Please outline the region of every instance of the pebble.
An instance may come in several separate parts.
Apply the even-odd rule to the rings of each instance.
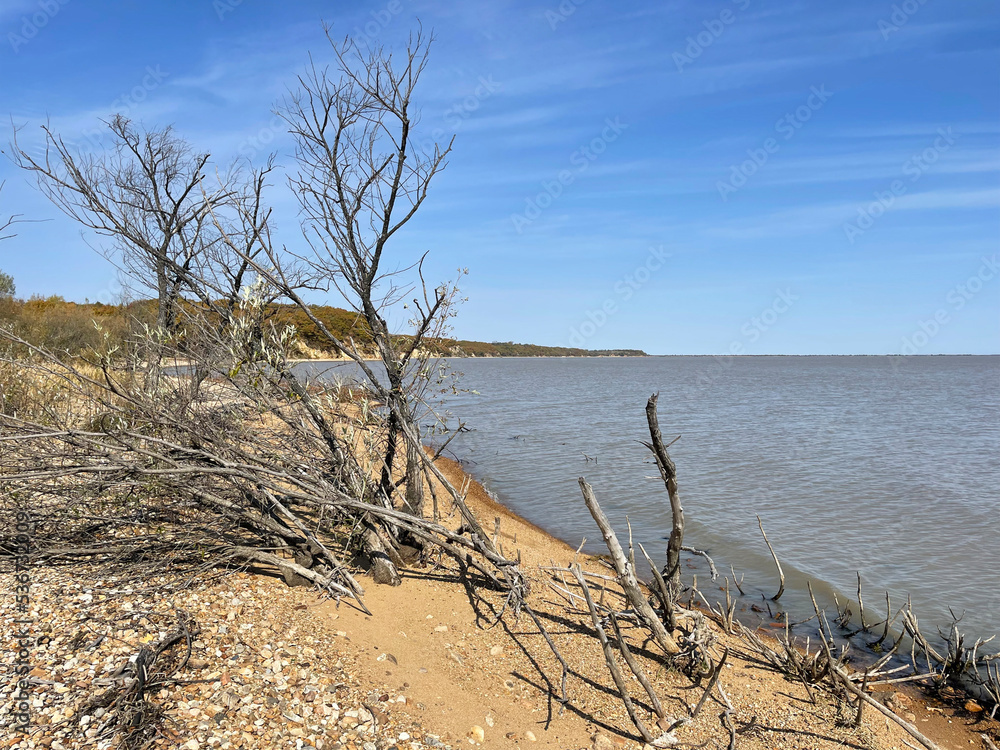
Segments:
[[[164,714],[169,746],[184,750],[262,750],[277,747],[324,750],[379,750],[393,748],[413,750],[413,737],[423,737],[423,729],[407,716],[366,709],[375,699],[364,691],[372,686],[352,672],[352,660],[331,646],[336,635],[318,613],[314,621],[301,606],[315,602],[315,594],[300,590],[290,593],[283,583],[238,572],[196,590],[176,591],[165,577],[150,578],[148,593],[129,592],[126,603],[111,574],[83,566],[77,571],[39,567],[32,569],[33,616],[38,627],[53,635],[32,649],[35,667],[46,682],[32,695],[33,722],[52,731],[30,747],[58,750],[84,746],[110,750],[106,722],[115,717],[114,706],[78,710],[95,691],[92,680],[108,677],[144,646],[155,646],[176,625],[178,609],[189,612],[202,630],[191,643],[193,651],[183,671],[198,678],[165,687],[148,696]],[[0,598],[0,630],[12,628],[16,614],[9,598]],[[81,649],[78,623],[106,623],[105,629],[87,633]],[[388,706],[405,704],[406,696],[383,691]],[[94,593],[88,602],[76,597],[84,580]],[[0,710],[9,696],[8,684],[0,684]],[[183,644],[167,653],[172,657],[183,655]],[[384,660],[397,663],[394,655],[385,654]],[[3,737],[0,748],[10,747]]]
[[[478,725],[474,725],[470,731],[470,735],[473,740],[478,743],[484,742],[485,738],[485,733],[484,728]]]

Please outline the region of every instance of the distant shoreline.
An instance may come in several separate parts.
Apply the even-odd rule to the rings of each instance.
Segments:
[[[600,359],[647,359],[654,356],[687,356],[685,355],[544,355],[497,355],[485,356],[443,354],[430,356],[434,359],[502,360],[521,359],[531,360],[546,359],[579,359],[583,360]],[[295,358],[287,360],[294,364],[309,362],[351,362],[355,360],[345,357],[341,358],[323,357],[321,358]],[[364,357],[361,361],[372,362],[379,362],[381,358],[372,358]]]
[[[671,358],[741,359],[794,357],[799,358],[919,358],[970,357],[1000,357],[1000,353],[980,354],[917,354],[913,355],[891,354],[743,354],[739,355],[717,354],[659,354],[625,355],[495,355],[484,356],[447,354],[434,355],[430,358],[443,359],[495,360],[524,359],[528,360],[551,359],[578,359],[582,360],[603,359],[638,359]],[[288,361],[293,363],[312,362],[351,362],[351,359],[325,356],[317,358],[293,358]],[[379,361],[381,359],[364,357],[363,361]]]

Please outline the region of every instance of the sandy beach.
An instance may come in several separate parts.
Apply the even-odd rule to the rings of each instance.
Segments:
[[[576,561],[598,576],[610,570],[497,504],[478,483],[470,482],[467,502],[487,529],[499,519],[499,546],[507,556],[519,557],[531,583],[530,601],[568,664],[567,703],[559,702],[561,666],[528,616],[495,618],[503,607],[503,594],[467,586],[452,559],[442,557],[406,570],[401,587],[379,586],[363,577],[368,615],[351,602],[325,599],[306,586],[290,589],[269,571],[213,572],[184,588],[166,579],[140,582],[104,576],[98,585],[85,569],[47,568],[32,571],[37,638],[33,645],[32,734],[26,739],[5,732],[0,748],[65,748],[89,746],[86,728],[99,726],[101,680],[137,647],[162,633],[177,609],[190,613],[200,627],[180,683],[159,689],[154,699],[164,717],[163,734],[150,747],[217,748],[416,749],[430,747],[644,748],[611,681],[590,621],[566,606],[549,584],[559,580],[542,568]],[[879,714],[868,710],[858,728],[822,693],[814,704],[804,688],[754,659],[740,639],[714,627],[718,645],[731,654],[719,682],[731,699],[740,748],[912,748],[906,733]],[[963,709],[962,700],[932,701],[890,685],[876,688],[875,696],[945,748],[987,747],[979,735],[997,731],[997,724]],[[624,631],[672,718],[688,716],[705,689],[676,671],[664,668],[651,647]],[[727,747],[729,736],[720,719],[721,704],[713,697],[697,719],[675,730],[679,747]],[[442,457],[438,462],[446,479],[459,486],[467,479],[459,465]],[[14,634],[14,609],[6,599],[2,615],[7,633]],[[632,694],[645,720],[653,720],[637,683]],[[9,700],[4,700],[0,725],[10,724]],[[7,676],[0,697],[8,698],[13,683]],[[615,583],[607,581],[607,596],[614,596]],[[457,526],[454,512],[444,521]]]

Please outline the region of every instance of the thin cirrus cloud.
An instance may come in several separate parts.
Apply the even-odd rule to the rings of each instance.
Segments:
[[[939,297],[932,281],[967,275],[970,259],[994,242],[1000,215],[1000,102],[995,95],[1000,68],[1000,9],[980,0],[925,4],[887,35],[878,26],[894,14],[893,2],[850,0],[834,4],[639,0],[625,7],[607,0],[573,2],[404,0],[392,14],[381,0],[236,5],[220,18],[210,2],[163,7],[110,0],[105,12],[71,1],[23,48],[0,50],[7,115],[24,126],[22,143],[39,144],[38,125],[46,122],[70,140],[94,132],[154,65],[170,74],[129,109],[129,116],[149,126],[169,125],[226,164],[233,158],[258,162],[275,150],[279,162],[272,193],[280,243],[303,247],[294,200],[284,183],[294,144],[271,112],[312,58],[321,66],[332,60],[319,19],[343,34],[398,50],[418,21],[437,36],[420,97],[420,132],[442,142],[457,134],[450,162],[413,226],[395,240],[398,257],[430,249],[429,264],[445,278],[458,267],[470,266],[469,301],[457,322],[460,336],[566,344],[566,321],[580,320],[588,304],[643,259],[651,246],[672,247],[673,264],[645,286],[586,345],[611,349],[643,332],[643,348],[655,353],[679,353],[669,336],[643,323],[651,311],[683,299],[687,341],[714,340],[702,320],[737,327],[781,284],[811,285],[809,303],[796,307],[796,327],[815,327],[813,353],[860,352],[895,352],[899,319],[918,319]],[[91,241],[35,194],[5,160],[0,160],[4,206],[38,219],[0,247],[0,268],[14,274],[20,292],[88,297],[107,284],[108,268],[86,245]],[[998,331],[981,327],[987,310],[1000,311],[1000,281],[986,288],[926,351],[1000,351]],[[795,129],[726,201],[717,185],[774,136],[778,120],[801,110],[813,87],[826,85],[834,95]],[[833,310],[854,279],[877,285],[891,315],[864,320],[809,317],[811,309]],[[908,188],[853,246],[843,227],[898,178]],[[903,171],[907,161],[933,145],[937,128],[951,126],[956,140],[912,183]],[[15,0],[0,5],[0,43],[38,2]],[[506,315],[504,301],[523,281],[532,315]],[[608,118],[627,126],[611,142],[598,143]],[[700,46],[688,64],[677,65],[693,41]],[[732,11],[732,23],[714,24],[724,10]],[[573,178],[554,186],[565,169]],[[709,26],[719,32],[703,45]]]
[[[870,195],[861,195],[856,203],[827,203],[801,206],[764,215],[732,220],[724,224],[706,229],[706,235],[718,238],[741,240],[823,234],[828,237],[830,228],[839,230],[845,222],[856,221],[858,211],[871,205],[874,201]],[[978,190],[935,190],[909,194],[895,198],[891,207],[877,217],[885,216],[890,217],[900,212],[915,211],[944,211],[959,210],[1000,209],[1000,189],[990,188]],[[843,240],[845,235],[841,232],[838,239]]]

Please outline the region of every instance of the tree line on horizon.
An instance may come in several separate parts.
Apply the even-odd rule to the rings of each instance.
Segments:
[[[26,299],[16,298],[13,279],[0,271],[0,325],[11,325],[26,338],[47,348],[74,356],[95,354],[103,346],[123,344],[125,337],[139,320],[152,326],[156,317],[156,300],[146,300],[117,304],[94,302],[77,303],[56,295],[46,296],[34,295]],[[448,338],[434,338],[425,340],[425,347],[432,355],[462,357],[542,357],[647,356],[644,351],[628,349],[595,350],[500,341],[487,342]],[[303,356],[336,355],[327,349],[328,343],[319,325],[294,305],[271,303],[266,308],[267,319],[277,326],[294,326]],[[372,335],[363,318],[349,310],[327,305],[316,305],[311,308],[319,322],[342,340],[352,339],[362,348],[375,354]]]

